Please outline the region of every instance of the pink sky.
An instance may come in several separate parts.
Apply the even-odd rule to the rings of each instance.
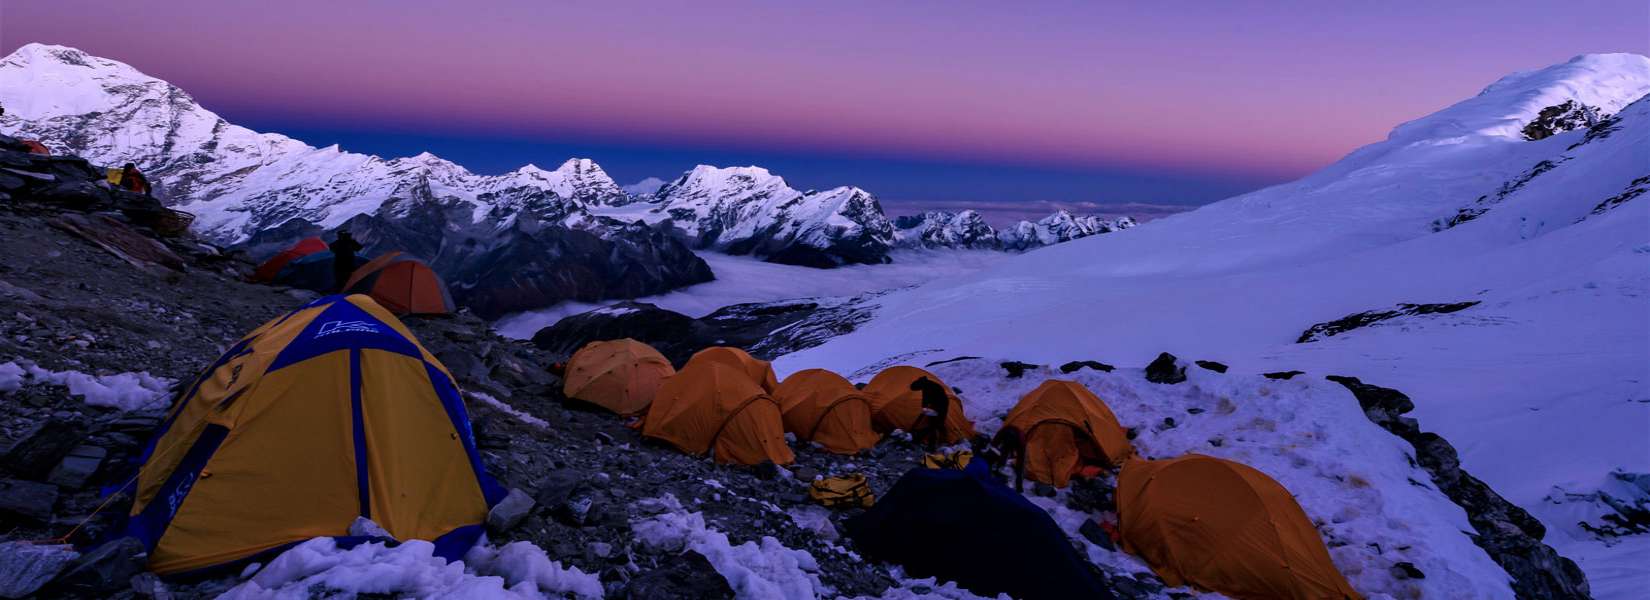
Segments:
[[[106,3],[8,0],[0,10],[0,52],[31,41],[66,44],[124,61],[180,85],[219,112],[396,130],[434,130],[518,136],[594,136],[640,143],[723,145],[974,161],[1000,161],[1274,177],[1297,177],[1385,134],[1394,125],[1470,96],[1502,74],[1549,65],[1581,52],[1648,51],[1650,9],[1644,1],[1591,3],[1576,11],[1523,2],[1377,3],[1268,2],[1264,3],[924,2],[421,2],[295,1],[257,3],[202,0]]]

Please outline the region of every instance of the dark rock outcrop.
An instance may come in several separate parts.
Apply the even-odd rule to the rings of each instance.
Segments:
[[[869,318],[869,312],[852,302],[823,305],[818,302],[804,300],[731,305],[697,319],[645,303],[623,302],[565,318],[536,332],[532,339],[536,346],[557,356],[568,356],[591,341],[631,338],[651,345],[679,367],[698,351],[711,346],[731,346],[743,349],[760,358],[768,359],[823,343],[827,339],[849,332]]]
[[[1182,382],[1187,379],[1185,374],[1186,368],[1177,364],[1176,357],[1164,351],[1145,368],[1145,376],[1148,381],[1161,384],[1174,384]]]
[[[1454,303],[1444,303],[1422,304],[1400,303],[1394,310],[1370,311],[1355,313],[1335,320],[1312,325],[1299,336],[1296,343],[1306,343],[1333,336],[1383,321],[1408,316],[1454,313],[1478,305],[1480,301],[1466,301]]]
[[[1561,104],[1545,107],[1521,131],[1525,139],[1533,141],[1547,138],[1557,134],[1598,124],[1605,116],[1599,108],[1568,99]]]
[[[1084,368],[1088,368],[1103,372],[1111,372],[1116,368],[1111,365],[1091,360],[1084,360],[1082,361],[1071,361],[1060,366],[1059,370],[1063,373],[1072,373]]]
[[[1512,587],[1519,598],[1590,598],[1589,586],[1584,572],[1573,562],[1542,542],[1546,528],[1524,509],[1504,499],[1486,484],[1461,468],[1457,451],[1442,436],[1421,430],[1416,420],[1403,415],[1414,408],[1413,401],[1397,390],[1363,383],[1358,378],[1332,375],[1325,378],[1349,388],[1370,421],[1410,443],[1414,449],[1417,463],[1430,474],[1434,484],[1465,511],[1477,534],[1472,539],[1513,578]]]
[[[1203,360],[1196,360],[1195,364],[1205,369],[1219,373],[1224,373],[1228,371],[1229,367],[1225,364],[1213,361]]]
[[[1026,371],[1041,368],[1042,365],[1031,364],[1018,361],[1005,361],[998,365],[1007,372],[1007,376],[1012,379],[1016,379],[1022,377]]]
[[[1288,371],[1284,371],[1264,373],[1263,376],[1269,379],[1278,380],[1287,380],[1299,375],[1304,374],[1304,371],[1294,370],[1290,370]]]

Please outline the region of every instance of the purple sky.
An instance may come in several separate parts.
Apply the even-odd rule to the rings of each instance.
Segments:
[[[1650,3],[1589,1],[1581,10],[1520,1],[1423,3],[1225,2],[1116,3],[1076,2],[629,2],[599,1],[386,2],[289,0],[263,3],[184,0],[157,2],[6,1],[0,8],[0,52],[34,41],[69,45],[126,62],[179,85],[231,121],[359,151],[395,156],[429,149],[483,172],[589,154],[623,182],[651,175],[668,178],[698,162],[764,164],[804,188],[858,183],[892,202],[984,201],[1197,203],[1302,175],[1384,135],[1394,125],[1466,98],[1507,72],[1546,66],[1582,52],[1650,51]]]

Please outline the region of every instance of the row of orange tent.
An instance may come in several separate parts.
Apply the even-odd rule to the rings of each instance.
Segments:
[[[391,251],[359,265],[341,287],[341,293],[368,295],[396,315],[423,314],[449,314],[456,310],[445,282],[426,262],[403,252]],[[320,237],[308,237],[297,242],[266,260],[255,269],[250,280],[261,283],[276,283],[331,293],[337,282],[333,280],[333,257],[326,243]]]
[[[1019,432],[1024,445],[1021,460],[1026,478],[1064,487],[1074,475],[1098,468],[1120,467],[1116,497],[1120,525],[1118,534],[1125,550],[1144,558],[1169,585],[1191,585],[1239,598],[1359,598],[1333,564],[1314,526],[1287,489],[1256,469],[1231,461],[1195,454],[1167,460],[1137,459],[1126,429],[1098,396],[1076,381],[1050,379],[1025,395],[1006,416],[1002,428]],[[909,388],[918,377],[940,378],[920,368],[899,365],[882,371],[861,390],[839,375],[823,369],[802,370],[778,382],[770,364],[732,347],[709,348],[694,355],[678,373],[665,357],[646,344],[628,339],[590,343],[567,362],[565,395],[625,415],[644,415],[642,434],[692,454],[711,454],[720,462],[751,464],[767,460],[786,465],[795,459],[783,436],[787,432],[832,452],[850,454],[875,445],[889,430],[914,428],[923,417],[920,393]],[[949,392],[951,403],[944,437],[950,444],[975,434],[955,394]]]

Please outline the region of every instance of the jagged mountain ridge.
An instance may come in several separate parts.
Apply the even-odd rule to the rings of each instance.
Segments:
[[[1137,223],[1131,218],[1106,219],[1092,215],[1075,215],[1062,209],[1035,222],[1022,220],[1007,228],[999,230],[990,226],[977,211],[967,210],[958,212],[932,211],[896,219],[896,244],[901,247],[918,248],[958,248],[1024,251],[1133,227]]]

